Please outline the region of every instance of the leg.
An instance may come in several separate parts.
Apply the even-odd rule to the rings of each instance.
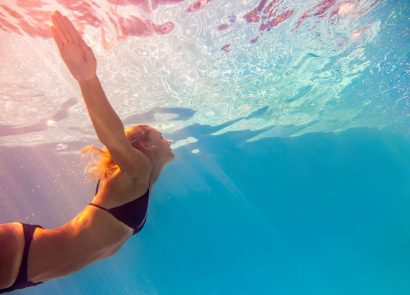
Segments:
[[[24,246],[24,236],[22,223],[14,223],[0,224],[0,289],[4,289],[10,287],[15,281],[17,277],[22,258]]]

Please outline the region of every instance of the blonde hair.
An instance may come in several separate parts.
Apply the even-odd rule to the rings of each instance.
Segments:
[[[88,145],[80,149],[80,153],[82,154],[82,158],[86,159],[87,163],[83,173],[93,182],[96,182],[100,179],[106,179],[112,176],[119,168],[117,164],[113,160],[108,150],[105,146],[101,148],[94,145]],[[142,141],[146,141],[148,140],[151,129],[150,125],[135,125],[124,130],[125,135],[130,142],[135,148],[139,149],[139,143]]]

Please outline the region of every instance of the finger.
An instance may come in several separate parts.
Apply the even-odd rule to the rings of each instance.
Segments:
[[[54,39],[60,51],[64,47],[64,43],[58,33],[54,25],[51,25],[50,28]]]
[[[70,37],[73,41],[78,42],[80,41],[81,37],[79,33],[72,23],[67,17],[63,17],[63,19],[62,20],[65,25],[66,30]]]
[[[62,16],[58,11],[54,13],[52,17],[53,23],[55,25],[56,29],[59,33],[60,37],[61,37],[63,42],[68,42],[72,41],[69,34],[67,32],[66,26],[62,20]]]
[[[53,14],[52,19],[53,25],[53,29],[55,33],[59,38],[59,40],[63,43],[67,43],[68,41],[64,34],[64,33],[61,29],[61,27],[57,21],[57,20]]]

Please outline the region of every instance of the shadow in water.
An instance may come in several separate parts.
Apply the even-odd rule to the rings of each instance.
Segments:
[[[69,109],[77,103],[77,99],[73,98],[70,98],[63,102],[60,106],[58,110],[48,118],[40,120],[39,122],[29,125],[22,126],[18,125],[14,125],[0,124],[0,138],[6,136],[11,136],[15,135],[31,133],[35,132],[44,131],[50,127],[48,126],[49,122],[53,122],[52,124],[63,120],[69,117]],[[81,130],[78,128],[74,128],[72,129]]]

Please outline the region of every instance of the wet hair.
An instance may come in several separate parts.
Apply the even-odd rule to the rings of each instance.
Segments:
[[[93,182],[95,182],[99,179],[106,179],[112,176],[119,168],[117,164],[113,160],[108,150],[105,146],[101,148],[94,145],[90,145],[83,147],[80,151],[83,159],[86,159],[87,163],[83,173]],[[124,130],[125,135],[130,142],[134,148],[141,150],[141,152],[145,152],[140,149],[139,143],[143,141],[148,141],[150,132],[153,128],[148,125],[135,125]]]

